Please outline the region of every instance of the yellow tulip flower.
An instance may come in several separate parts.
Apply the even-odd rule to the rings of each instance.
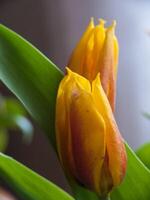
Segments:
[[[107,96],[113,111],[114,111],[115,97],[116,87],[115,89],[116,83],[117,68],[118,60],[118,43],[114,33],[116,22],[115,24],[115,20],[113,23],[110,27],[106,28],[104,26],[105,23],[104,20],[100,20],[100,22],[96,27],[94,24],[93,18],[92,18],[85,32],[81,38],[75,49],[74,49],[70,58],[67,66],[72,70],[88,79],[91,83],[94,80],[98,72],[100,72],[102,86]]]
[[[61,82],[58,91],[56,106],[56,138],[59,157],[63,167],[66,173],[77,181],[98,194],[105,197],[112,189],[120,184],[125,174],[126,168],[126,153],[124,143],[117,126],[107,97],[102,87],[99,74],[91,81],[76,73],[68,69],[67,74]]]

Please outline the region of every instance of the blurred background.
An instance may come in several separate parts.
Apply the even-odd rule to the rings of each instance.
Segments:
[[[104,18],[110,24],[114,18],[117,22],[117,27],[116,34],[119,40],[120,48],[119,67],[117,88],[116,119],[121,132],[131,147],[135,149],[145,142],[150,140],[150,122],[142,116],[144,112],[150,112],[150,0],[62,0],[0,0],[0,22],[20,34],[41,50],[45,54],[58,66],[63,69],[67,62],[69,56],[76,43],[80,37],[88,23],[91,16],[95,17],[95,22],[100,18]],[[34,136],[31,145],[24,144],[20,135],[15,131],[11,131],[9,144],[6,153],[12,156],[65,189],[68,190],[67,184],[59,165],[56,157],[48,142],[39,129],[34,124]],[[3,95],[8,96],[13,95],[1,84],[0,91]]]

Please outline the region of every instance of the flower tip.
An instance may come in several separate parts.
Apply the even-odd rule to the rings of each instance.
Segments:
[[[93,84],[97,85],[101,85],[100,74],[101,73],[97,73],[97,74],[94,80],[93,79]]]
[[[101,72],[97,73],[96,78],[96,79],[100,79],[100,73]]]
[[[72,73],[71,68],[70,70],[67,66],[66,69],[66,74],[68,75]]]
[[[99,24],[102,26],[104,26],[106,22],[104,19],[100,18],[99,20]]]
[[[116,26],[116,20],[113,20],[112,25],[111,25],[114,29]]]
[[[70,68],[66,67],[66,74],[70,77],[75,77],[79,76],[77,73],[73,72]]]
[[[113,20],[112,24],[107,28],[108,33],[109,31],[114,33],[115,32],[116,24],[116,20]]]
[[[90,23],[89,23],[93,28],[94,26],[94,17],[91,17],[90,19]]]

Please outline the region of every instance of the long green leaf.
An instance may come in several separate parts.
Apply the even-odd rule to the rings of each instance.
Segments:
[[[55,185],[39,175],[23,165],[11,158],[1,153],[0,154],[0,176],[9,186],[15,190],[17,194],[25,200],[73,200],[73,197],[72,197],[61,189]]]
[[[7,131],[4,129],[0,129],[0,152],[4,152],[6,149],[8,144],[8,140],[9,140]]]
[[[114,200],[142,200],[149,200],[150,198],[150,172],[143,163],[139,160],[135,154],[126,143],[126,147],[128,158],[128,162],[127,173],[124,181],[120,187],[113,191],[111,199]]]
[[[45,130],[49,133],[51,128],[51,133],[54,132],[55,104],[56,97],[57,89],[59,82],[62,77],[62,73],[46,58],[28,43],[16,34],[8,29],[0,25],[0,43],[3,43],[0,46],[0,75],[1,79],[22,101],[29,111]],[[140,199],[149,200],[150,198],[150,173],[149,171],[136,156],[134,152],[127,146],[128,160],[128,168],[126,177],[122,185],[119,187],[112,193],[111,198],[114,200],[142,200]],[[73,188],[75,195],[78,200],[85,200],[85,196],[87,200],[97,200],[97,197],[85,189],[79,186],[74,185]],[[50,138],[54,140],[54,136]]]
[[[25,40],[9,29],[2,25],[0,25],[0,78],[10,90],[14,92],[24,105],[29,112],[36,120],[39,124],[49,136],[53,144],[55,143],[54,128],[55,99],[56,98],[57,88],[63,74],[57,67],[40,52]]]
[[[144,164],[150,169],[150,143],[145,143],[147,144],[142,145],[136,152],[137,155]]]

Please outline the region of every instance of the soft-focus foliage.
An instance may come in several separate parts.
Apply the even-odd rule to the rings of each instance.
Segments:
[[[146,166],[150,169],[150,143],[145,143],[147,144],[142,145],[136,152],[137,155]]]
[[[50,139],[51,143],[55,146],[55,121],[54,117],[55,109],[55,105],[57,90],[59,83],[63,76],[63,73],[49,60],[40,52],[36,49],[30,44],[21,37],[17,35],[2,25],[0,25],[0,78],[2,81],[5,80],[5,85],[12,91],[16,94],[19,93],[19,98],[25,107],[34,119],[38,122],[39,126],[43,129]]]
[[[9,136],[8,134],[9,130],[15,130],[19,129],[22,132],[24,141],[26,142],[30,142],[32,138],[33,130],[32,124],[31,123],[27,118],[26,116],[27,114],[25,110],[19,102],[14,98],[8,97],[3,97],[1,94],[0,96],[0,150],[1,152],[5,150],[7,146],[8,142]]]
[[[0,154],[0,176],[9,186],[13,188],[20,197],[25,200],[74,200],[73,197],[72,197],[57,186],[52,183],[39,175],[23,165],[11,158],[1,153]]]

